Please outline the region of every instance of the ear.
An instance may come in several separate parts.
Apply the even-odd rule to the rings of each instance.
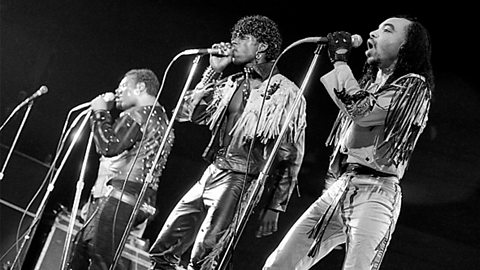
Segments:
[[[146,86],[144,82],[138,82],[136,85],[137,89],[141,92],[147,91],[146,90]]]
[[[259,53],[264,53],[268,48],[268,44],[262,42],[260,43],[259,44],[257,51]]]

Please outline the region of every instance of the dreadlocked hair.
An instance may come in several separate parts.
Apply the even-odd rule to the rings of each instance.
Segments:
[[[282,44],[282,39],[277,24],[269,18],[265,16],[259,15],[255,15],[251,16],[246,16],[237,21],[237,22],[233,27],[231,32],[232,38],[245,36],[247,35],[251,35],[256,38],[260,42],[265,43],[269,46],[266,51],[266,59],[269,60],[275,59],[280,53],[281,48]]]
[[[399,16],[394,16],[397,18],[404,18],[412,22],[407,29],[407,34],[405,43],[400,48],[398,55],[397,62],[394,68],[393,73],[388,79],[385,85],[389,84],[400,77],[409,73],[415,73],[424,76],[431,91],[433,92],[434,88],[434,77],[431,62],[431,41],[430,36],[427,30],[416,18],[403,15]],[[369,82],[374,81],[378,70],[378,66],[365,63],[363,70],[363,76],[360,81],[360,85],[364,86]]]

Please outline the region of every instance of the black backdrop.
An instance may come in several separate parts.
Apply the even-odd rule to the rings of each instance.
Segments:
[[[277,21],[283,34],[284,47],[304,37],[325,36],[328,32],[343,30],[359,34],[366,40],[369,32],[385,19],[395,14],[410,14],[418,17],[430,29],[433,42],[433,62],[437,86],[428,126],[420,140],[409,169],[402,182],[404,199],[398,227],[385,260],[385,269],[459,269],[459,265],[467,266],[480,256],[478,208],[480,204],[478,165],[480,161],[478,135],[480,128],[478,112],[479,100],[478,86],[474,83],[477,70],[469,65],[475,62],[474,8],[456,1],[454,5],[418,7],[418,3],[401,2],[313,3],[307,0],[284,3],[277,1],[246,1],[230,2],[208,1],[162,1],[158,0],[118,1],[53,0],[37,1],[1,0],[0,120],[2,124],[14,107],[42,85],[46,85],[50,92],[36,100],[17,145],[17,150],[44,162],[51,161],[68,112],[72,107],[90,100],[98,94],[114,90],[125,71],[134,68],[151,68],[162,80],[167,65],[177,53],[190,48],[206,48],[219,41],[228,41],[230,28],[243,15],[264,14]],[[305,159],[299,178],[302,197],[293,197],[287,213],[281,217],[279,233],[268,238],[258,240],[251,237],[255,218],[251,220],[240,242],[234,259],[238,269],[247,268],[258,269],[286,230],[302,212],[321,192],[329,151],[323,145],[337,111],[317,79],[331,67],[323,52],[306,88],[308,128]],[[186,123],[175,123],[176,142],[162,179],[157,203],[159,214],[146,230],[145,237],[153,240],[175,202],[200,175],[206,165],[200,158],[209,134],[205,128]],[[86,134],[75,148],[49,200],[49,209],[57,208],[59,204],[71,208],[86,143]],[[182,57],[175,62],[167,75],[160,101],[169,111],[173,110],[187,77],[193,57]],[[282,72],[300,85],[311,62],[315,48],[314,44],[302,44],[286,53],[278,63]],[[2,145],[11,145],[24,112],[22,109],[0,133]],[[88,156],[89,162],[84,195],[89,191],[96,173],[98,156],[92,151]],[[365,43],[360,48],[354,49],[351,62],[354,72],[359,73],[364,60]],[[34,179],[14,179],[17,174],[8,167],[0,188],[10,181],[25,181],[25,189]],[[341,252],[335,252],[321,266],[334,269],[341,263]],[[199,77],[208,60],[202,57],[195,79]],[[39,174],[37,181],[41,181],[45,175]]]

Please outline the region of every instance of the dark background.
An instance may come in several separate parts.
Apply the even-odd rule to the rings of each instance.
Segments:
[[[231,27],[241,16],[257,14],[267,15],[277,22],[283,34],[284,47],[304,37],[325,36],[330,32],[341,30],[359,34],[366,40],[369,33],[388,17],[399,14],[409,14],[418,17],[431,32],[436,87],[428,125],[419,141],[408,171],[402,181],[403,205],[397,228],[383,264],[384,269],[467,269],[480,263],[480,221],[478,217],[480,203],[479,148],[480,118],[478,114],[480,101],[476,80],[477,22],[474,8],[458,1],[419,7],[419,2],[378,2],[364,1],[353,4],[345,2],[277,1],[161,1],[157,0],[117,1],[54,0],[34,1],[2,0],[0,8],[1,67],[0,74],[0,123],[4,122],[15,106],[45,84],[50,92],[35,101],[15,149],[45,164],[51,162],[69,110],[105,92],[113,92],[124,73],[133,68],[151,68],[161,80],[165,76],[165,86],[159,100],[169,112],[173,110],[188,75],[193,57],[180,57],[172,66],[168,74],[164,74],[169,63],[181,51],[192,48],[207,48],[217,41],[229,41]],[[281,216],[279,233],[263,239],[256,239],[252,236],[256,218],[252,217],[238,245],[234,260],[235,269],[258,269],[289,227],[320,193],[330,151],[324,145],[337,111],[319,81],[319,77],[331,68],[323,51],[304,93],[307,100],[307,121],[306,154],[299,178],[301,197],[293,196],[287,212]],[[144,237],[152,242],[173,205],[203,171],[206,165],[200,157],[209,136],[208,129],[187,123],[175,123],[176,142],[161,181],[158,197],[158,214],[146,230]],[[37,234],[41,236],[49,229],[48,217],[61,205],[71,209],[88,136],[84,134],[69,157],[48,201],[47,211]],[[0,183],[3,198],[28,200],[45,176],[45,168],[33,173],[33,167],[16,164],[11,160]],[[301,86],[312,60],[315,44],[305,43],[287,51],[278,64],[281,72]],[[13,117],[0,134],[2,165],[25,112],[25,108]],[[83,197],[88,193],[96,175],[98,155],[92,150],[88,156],[88,164]],[[344,250],[336,250],[316,267],[324,269],[340,269]],[[366,42],[354,50],[350,63],[356,75],[362,70]],[[29,260],[33,260],[42,243],[41,237],[31,244]],[[206,56],[201,59],[194,83],[199,78],[208,61]],[[2,210],[0,220],[7,220],[7,214]],[[0,241],[6,242],[6,235],[0,235]]]

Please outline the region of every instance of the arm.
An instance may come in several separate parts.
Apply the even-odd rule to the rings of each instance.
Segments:
[[[141,139],[142,135],[139,124],[131,117],[127,114],[119,118],[114,125],[109,111],[113,106],[113,102],[106,102],[101,95],[91,101],[91,108],[93,112],[92,116],[90,118],[90,123],[93,136],[97,151],[101,155],[109,157],[117,155],[133,146],[135,142]]]
[[[211,54],[209,60],[210,64],[203,73],[201,81],[196,85],[195,89],[188,91],[185,96],[182,106],[176,120],[181,122],[190,121],[199,124],[206,124],[208,116],[207,108],[213,99],[213,91],[215,90],[217,81],[221,78],[223,70],[232,62],[232,58],[230,44],[221,42],[223,43],[215,44],[211,48],[219,48],[228,53],[228,56],[220,57]]]
[[[271,187],[266,189],[272,189],[269,193],[270,199],[266,207],[260,212],[260,225],[256,233],[256,237],[260,237],[269,235],[277,231],[277,226],[279,214],[281,212],[285,212],[293,191],[297,185],[298,181],[298,176],[304,156],[305,132],[305,126],[304,124],[297,128],[289,140],[284,137],[276,156],[277,164],[271,176],[273,182]],[[297,111],[297,117],[305,117],[305,104],[303,103]]]
[[[298,181],[298,176],[303,159],[304,153],[304,139],[305,135],[303,129],[296,143],[283,143],[280,147],[277,154],[278,165],[277,166],[273,176],[276,180],[273,185],[274,190],[272,198],[268,205],[268,209],[269,209],[281,212],[285,212],[289,201]]]
[[[204,85],[200,82],[195,89],[188,91],[187,92],[182,103],[178,114],[176,120],[180,122],[184,122],[189,121],[198,124],[207,124],[207,110],[208,104],[212,101],[213,97],[213,91],[215,87],[213,82]]]
[[[138,141],[142,138],[142,133],[139,124],[134,121],[130,116],[126,115],[118,119],[116,123],[112,125],[112,118],[109,112],[104,110],[98,110],[93,113],[90,119],[91,128],[93,133],[95,145],[98,153],[104,156],[109,157],[117,155],[130,148]]]
[[[322,77],[321,81],[324,85],[329,95],[338,107],[352,119],[357,124],[361,126],[375,126],[383,124],[392,98],[395,93],[394,89],[385,91],[378,94],[373,94],[361,89],[353,75],[351,70],[345,62],[335,62],[333,70]]]

